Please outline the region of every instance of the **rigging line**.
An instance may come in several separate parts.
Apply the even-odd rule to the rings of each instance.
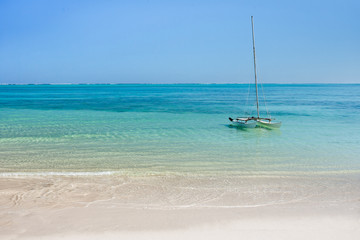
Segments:
[[[271,118],[271,115],[269,111],[268,110],[266,103],[266,99],[263,88],[263,84],[261,83],[260,83],[262,91],[264,102],[264,104],[268,117]]]
[[[258,93],[257,78],[256,63],[256,59],[255,44],[254,27],[253,15],[252,17],[251,15],[252,31],[252,40],[253,50],[254,66],[254,75],[255,81],[256,97],[257,114],[258,119],[260,117],[259,114],[259,106]]]
[[[248,92],[247,96],[244,111],[245,109],[244,114],[246,115],[248,111],[247,109],[248,107],[248,102],[250,94],[251,84],[249,80],[248,88]]]

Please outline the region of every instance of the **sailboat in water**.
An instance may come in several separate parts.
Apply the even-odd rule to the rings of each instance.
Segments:
[[[233,126],[245,128],[253,128],[257,127],[272,128],[280,128],[281,124],[281,122],[277,122],[272,119],[271,117],[267,118],[262,118],[260,117],[259,108],[258,85],[257,79],[256,62],[255,46],[254,29],[253,16],[251,16],[252,30],[253,55],[254,59],[254,71],[255,81],[256,101],[257,113],[257,117],[252,116],[250,117],[239,117],[235,119],[228,117],[231,122]]]

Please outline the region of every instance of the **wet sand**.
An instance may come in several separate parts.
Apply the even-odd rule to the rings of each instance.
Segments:
[[[88,176],[14,175],[0,177],[0,239],[7,239],[146,239],[218,239],[222,238],[236,239],[360,239],[360,176],[356,174],[329,176],[322,175],[316,176],[190,176],[171,175],[127,176],[115,175]]]

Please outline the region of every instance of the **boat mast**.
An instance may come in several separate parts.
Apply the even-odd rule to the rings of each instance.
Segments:
[[[251,16],[252,30],[252,36],[253,48],[254,64],[254,70],[255,80],[256,96],[257,112],[257,117],[260,118],[259,113],[259,109],[258,92],[257,79],[256,62],[255,46],[254,33],[254,29],[253,16]]]

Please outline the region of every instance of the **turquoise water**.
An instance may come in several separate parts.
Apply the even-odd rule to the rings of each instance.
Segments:
[[[0,172],[3,174],[11,172],[96,172],[125,172],[131,174],[157,174],[161,173],[198,174],[302,174],[343,173],[360,171],[360,93],[360,85],[270,85],[264,85],[267,107],[273,117],[283,122],[280,130],[253,129],[246,130],[229,127],[228,117],[242,116],[246,109],[254,115],[253,96],[247,97],[249,90],[248,85],[182,85],[0,85]],[[265,116],[265,107],[261,101],[262,116]]]

